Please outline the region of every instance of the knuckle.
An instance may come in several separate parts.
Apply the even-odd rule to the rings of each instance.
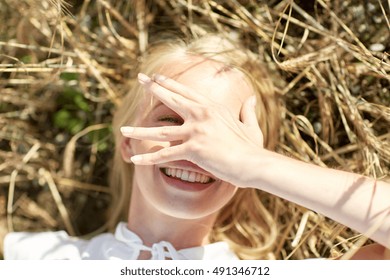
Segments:
[[[163,138],[167,138],[165,137],[169,136],[170,132],[171,132],[171,128],[169,127],[162,127],[160,131],[160,136]]]
[[[181,101],[180,97],[175,96],[171,96],[171,99],[174,104],[182,106],[180,105],[182,105],[182,101]]]
[[[182,92],[184,96],[189,97],[196,95],[197,93],[191,90],[192,89],[185,88],[181,90],[183,91]]]
[[[170,153],[169,149],[163,148],[165,149],[160,150],[159,155],[160,158],[165,159],[169,157]]]
[[[192,143],[190,146],[189,144],[188,151],[191,155],[198,154],[200,153],[202,149],[202,145],[201,145],[198,143]]]
[[[213,118],[213,110],[211,110],[211,109],[207,107],[203,107],[202,111],[203,117],[208,119]]]
[[[158,88],[158,86],[156,84],[152,83],[148,85],[148,90],[152,92],[155,92]]]
[[[195,125],[194,124],[193,131],[194,134],[199,136],[207,134],[207,129],[203,126],[199,124]]]
[[[211,111],[208,107],[201,105],[200,105],[195,109],[193,110],[194,114],[197,118],[204,119],[210,118],[211,116]]]

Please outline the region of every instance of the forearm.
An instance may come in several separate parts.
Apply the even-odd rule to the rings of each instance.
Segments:
[[[390,248],[390,184],[374,180],[370,178],[355,174],[316,166],[299,161],[265,150],[256,155],[251,155],[249,162],[251,167],[247,172],[245,177],[249,185],[263,190],[303,206],[320,213],[360,232],[367,235],[374,240],[389,248]]]

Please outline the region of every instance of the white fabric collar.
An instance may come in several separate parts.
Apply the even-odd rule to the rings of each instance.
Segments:
[[[90,240],[85,240],[78,238],[69,236],[65,231],[36,233],[20,232],[9,233],[6,237],[4,244],[5,259],[21,259],[25,260],[29,259],[33,260],[42,259],[63,259],[116,260],[137,260],[142,249],[151,252],[151,259],[158,260],[162,260],[168,258],[176,260],[238,260],[237,256],[232,252],[226,242],[219,242],[197,247],[188,248],[180,250],[176,250],[170,242],[162,241],[154,244],[150,247],[144,245],[140,237],[128,229],[126,223],[119,223],[114,234],[108,233],[101,234],[96,236]]]
[[[183,249],[177,251],[170,242],[162,241],[155,243],[150,247],[144,245],[140,237],[136,234],[128,229],[126,223],[122,222],[117,225],[114,236],[117,240],[124,243],[132,249],[133,255],[133,259],[137,259],[141,250],[149,251],[152,255],[151,260],[163,260],[167,258],[175,260],[194,260],[199,259],[203,260],[222,259],[238,259],[236,255],[231,250],[226,242],[218,242],[202,246]]]

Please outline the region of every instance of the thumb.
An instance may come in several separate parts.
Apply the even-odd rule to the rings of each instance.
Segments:
[[[254,96],[249,97],[244,103],[241,109],[240,115],[241,121],[244,125],[249,127],[254,134],[254,135],[261,144],[262,147],[263,145],[263,135],[259,125],[255,110],[256,106],[256,96],[252,95]]]
[[[247,125],[252,127],[254,126],[258,127],[258,122],[257,117],[255,112],[256,102],[256,96],[253,95],[246,100],[242,106],[240,114],[240,118],[243,123]]]

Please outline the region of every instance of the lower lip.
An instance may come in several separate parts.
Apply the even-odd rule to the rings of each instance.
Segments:
[[[209,183],[204,184],[200,183],[192,182],[187,182],[177,178],[167,176],[160,170],[163,180],[170,185],[179,189],[185,190],[188,191],[201,191],[206,189],[210,187],[213,183],[213,181]]]

